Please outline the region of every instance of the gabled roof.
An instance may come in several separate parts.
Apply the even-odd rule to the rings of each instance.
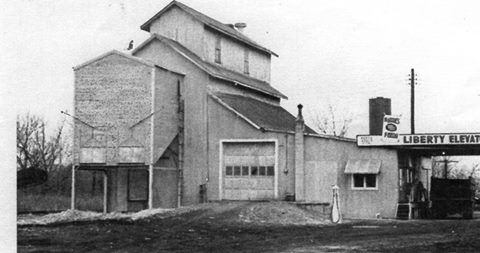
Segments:
[[[278,55],[272,51],[260,45],[249,38],[242,33],[227,25],[222,23],[199,12],[195,10],[180,2],[174,0],[151,18],[140,27],[143,30],[150,32],[150,26],[152,22],[156,20],[166,12],[170,9],[175,6],[181,9],[193,17],[200,22],[212,29],[250,46],[264,52],[278,57]]]
[[[77,70],[89,65],[102,59],[111,55],[118,55],[145,65],[149,67],[154,67],[165,70],[166,71],[185,76],[185,74],[170,70],[163,67],[155,64],[147,60],[137,57],[131,55],[126,53],[121,52],[117,50],[112,50],[110,51],[83,63],[72,68],[75,70]]]
[[[158,34],[154,34],[131,52],[134,54],[150,43],[151,41],[156,40],[162,42],[203,70],[213,77],[223,80],[264,93],[274,97],[287,99],[287,97],[279,91],[274,88],[268,83],[225,68],[221,66],[204,61],[197,55],[179,43],[175,41]]]
[[[152,63],[146,60],[121,52],[117,50],[112,50],[92,59],[74,67],[73,68],[75,71],[100,60],[108,56],[113,55],[118,55],[129,59],[145,65],[150,67],[154,67],[155,65]]]
[[[256,128],[264,131],[295,132],[296,122],[296,117],[291,114],[279,105],[275,105],[252,98],[238,95],[219,93],[215,94],[208,94],[216,101],[245,120],[250,124]],[[305,125],[305,134],[318,134],[313,130]]]

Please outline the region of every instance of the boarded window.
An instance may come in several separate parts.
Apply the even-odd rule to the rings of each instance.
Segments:
[[[145,149],[142,147],[119,147],[119,162],[124,163],[142,163],[145,161],[144,158]]]
[[[148,200],[148,170],[144,169],[129,169],[128,172],[128,200],[131,201],[144,201]]]
[[[80,155],[80,163],[105,163],[106,161],[106,150],[105,148],[97,147],[89,147],[87,148],[81,148]]]

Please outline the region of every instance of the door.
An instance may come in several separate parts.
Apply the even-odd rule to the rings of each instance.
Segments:
[[[223,165],[222,169],[223,177],[223,198],[227,200],[261,200],[274,198],[275,178],[276,171],[275,164],[275,142],[247,142],[245,143],[223,143]]]

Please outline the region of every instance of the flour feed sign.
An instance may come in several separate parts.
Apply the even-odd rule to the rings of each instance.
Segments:
[[[398,143],[399,133],[398,135],[398,130],[400,123],[400,118],[399,116],[385,115],[383,121],[383,128],[382,135],[385,141],[388,142],[393,142]]]
[[[445,134],[434,133],[430,134],[398,134],[398,140],[393,142],[384,136],[364,135],[357,135],[357,145],[360,146],[424,146],[447,145],[480,145],[480,133],[451,133]]]

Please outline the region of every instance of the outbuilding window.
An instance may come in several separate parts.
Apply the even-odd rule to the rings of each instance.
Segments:
[[[249,53],[248,49],[245,49],[244,52],[244,74],[249,75]]]
[[[219,36],[216,37],[215,48],[215,63],[221,64],[221,37]]]
[[[363,190],[374,190],[378,189],[377,186],[377,175],[380,173],[381,161],[379,160],[361,159],[357,160],[351,159],[353,160],[348,160],[345,169],[345,174],[351,174],[352,185],[352,189]]]
[[[377,174],[352,174],[352,182],[353,180],[352,187],[354,189],[377,189]]]

